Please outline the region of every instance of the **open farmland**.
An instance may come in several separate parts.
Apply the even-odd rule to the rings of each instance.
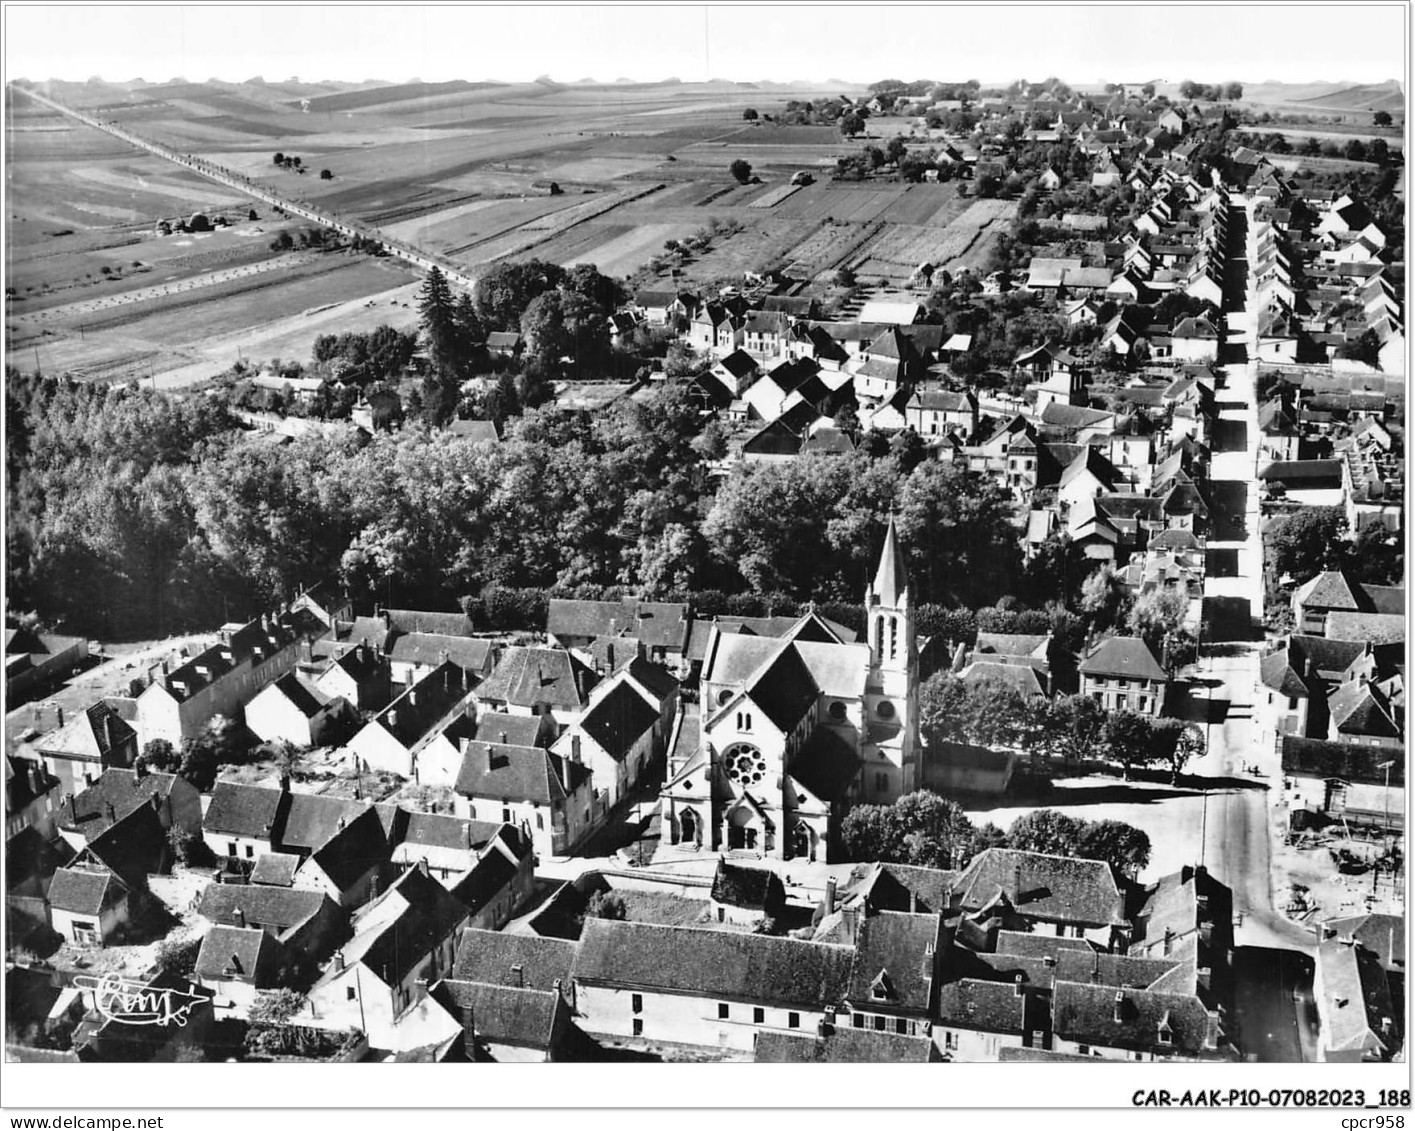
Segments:
[[[637,282],[668,241],[686,239],[715,221],[729,228],[680,264],[686,281],[723,279],[799,260],[833,266],[884,223],[946,224],[955,199],[937,187],[895,184],[833,185],[826,179],[838,156],[858,150],[831,128],[746,124],[743,107],[774,114],[787,100],[827,93],[803,87],[760,90],[737,84],[490,84],[132,83],[50,83],[46,92],[63,103],[92,109],[143,136],[246,174],[280,194],[374,225],[386,235],[470,267],[510,258],[542,257],[567,265],[587,263]],[[388,263],[338,255],[274,254],[268,244],[281,227],[300,227],[257,203],[259,221],[246,221],[250,200],[21,96],[8,97],[11,271],[16,292],[7,308],[7,339],[20,357],[98,378],[151,376],[160,384],[201,380],[223,359],[306,356],[315,332],[413,316],[411,308],[383,304],[415,283],[414,275]],[[198,211],[225,215],[233,225],[211,233],[158,237],[155,224]],[[739,185],[728,170],[738,156],[749,160],[762,183]],[[301,156],[305,174],[274,165],[275,152]],[[790,175],[814,169],[817,184],[792,188]]]
[[[896,279],[908,278],[924,261],[951,272],[966,269],[979,270],[986,261],[996,234],[1005,229],[1015,215],[1016,203],[1007,201],[983,200],[974,203],[943,228],[895,224],[887,225],[875,239],[857,251],[853,268],[863,276]]]

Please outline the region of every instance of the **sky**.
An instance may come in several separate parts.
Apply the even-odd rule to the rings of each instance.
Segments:
[[[1102,81],[1380,82],[1405,78],[1406,6],[1400,3],[1344,4],[1002,4],[519,4],[515,5],[251,4],[6,4],[4,34],[5,79],[220,80],[268,79],[405,81],[579,79],[787,81],[838,79],[866,83],[888,78],[999,83],[1056,76],[1074,84]]]

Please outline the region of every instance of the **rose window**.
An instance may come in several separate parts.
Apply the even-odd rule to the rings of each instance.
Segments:
[[[748,744],[737,744],[728,748],[723,759],[727,775],[730,780],[746,786],[759,785],[766,773],[766,762],[761,752]]]

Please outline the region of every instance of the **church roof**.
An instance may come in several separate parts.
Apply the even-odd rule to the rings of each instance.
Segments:
[[[897,607],[908,590],[908,575],[898,541],[894,520],[891,514],[887,527],[879,565],[871,592],[882,605]]]

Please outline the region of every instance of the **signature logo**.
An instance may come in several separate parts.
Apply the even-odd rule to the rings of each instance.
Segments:
[[[186,1026],[192,1008],[198,1004],[211,1000],[209,996],[158,987],[106,973],[100,977],[81,975],[75,978],[75,986],[93,991],[95,1007],[102,1015],[111,1020],[133,1025]]]

